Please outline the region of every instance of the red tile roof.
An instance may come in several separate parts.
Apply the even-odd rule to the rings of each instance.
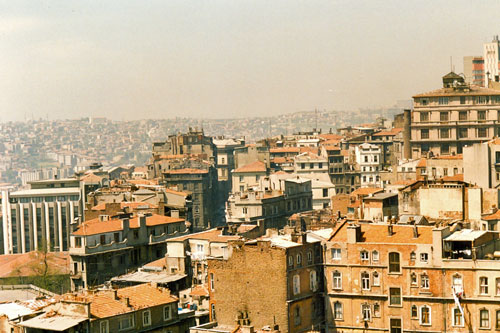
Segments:
[[[114,219],[106,221],[99,221],[99,218],[94,218],[96,219],[89,220],[84,223],[72,234],[78,236],[86,236],[107,233],[121,231],[122,229],[122,220],[118,219]],[[146,217],[146,226],[152,226],[168,224],[175,223],[181,223],[185,221],[184,219],[165,216],[155,214]],[[139,217],[137,217],[129,220],[129,227],[132,229],[139,228]]]
[[[276,148],[271,148],[270,151],[271,155],[273,153],[296,153],[298,154],[300,152],[300,148],[298,147],[280,147]]]
[[[352,196],[361,195],[366,195],[373,194],[381,192],[383,192],[383,189],[381,188],[359,188],[349,194]]]
[[[208,170],[197,169],[191,168],[183,168],[185,169],[181,169],[164,171],[164,173],[169,174],[204,174],[208,173]]]
[[[425,158],[421,158],[418,163],[416,167],[420,168],[422,167],[426,167],[427,165],[427,159]]]
[[[265,163],[264,163],[260,161],[256,161],[249,164],[243,166],[234,170],[234,172],[239,173],[247,173],[262,172],[266,172],[267,170]]]
[[[387,131],[381,131],[374,134],[372,135],[375,136],[394,136],[398,134],[404,130],[401,128],[393,128]]]
[[[46,255],[39,251],[27,252],[29,253],[19,254],[0,255],[0,278],[3,278],[11,276],[31,276],[38,275],[42,268],[43,262],[42,258]],[[49,267],[49,275],[54,275],[69,274],[69,265],[70,261],[68,252],[48,252],[46,256]]]
[[[414,239],[414,226],[398,225],[392,225],[393,233],[390,237],[388,233],[388,224],[360,223],[361,229],[361,236],[360,243],[398,244],[432,244],[432,234],[433,226],[418,226],[418,237]],[[332,234],[331,241],[347,242],[347,226],[350,225],[346,223],[338,230]]]

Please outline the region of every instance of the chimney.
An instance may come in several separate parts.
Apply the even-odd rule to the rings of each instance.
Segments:
[[[241,328],[241,333],[254,333],[254,327],[252,326],[242,325]],[[250,321],[248,320],[244,320],[245,324],[246,324]]]
[[[123,237],[127,237],[128,232],[130,227],[130,222],[128,218],[126,218],[121,220],[123,233]]]
[[[104,222],[109,220],[109,215],[99,215],[99,220],[100,222]]]
[[[354,244],[359,240],[361,232],[361,226],[356,224],[349,224],[347,227],[347,243],[352,244]]]
[[[404,154],[403,158],[407,160],[411,159],[411,149],[410,145],[411,135],[411,111],[410,109],[404,109],[403,120],[404,125],[403,130],[403,142]]]
[[[119,300],[119,298],[117,294],[117,289],[113,289],[113,295],[115,300]]]
[[[416,224],[415,224],[413,228],[413,236],[414,238],[418,238],[419,234],[418,233],[418,228]]]
[[[138,218],[139,218],[139,225],[140,229],[145,229],[146,227],[146,216],[142,214],[140,214]]]
[[[130,307],[130,298],[128,297],[125,298],[126,306],[129,307]]]
[[[390,224],[388,226],[388,236],[392,236],[393,234],[393,226],[394,225]]]

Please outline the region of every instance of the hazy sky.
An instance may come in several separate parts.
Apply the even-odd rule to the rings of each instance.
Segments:
[[[463,55],[481,55],[483,43],[500,33],[499,19],[500,1],[437,1],[355,1],[233,0],[89,1],[36,1],[0,0],[0,121],[21,120],[25,117],[73,118],[92,115],[118,119],[165,118],[180,116],[204,117],[208,118],[279,114],[317,108],[350,110],[366,107],[389,106],[416,93],[439,88],[441,76],[449,72],[451,55],[458,73],[462,71]]]

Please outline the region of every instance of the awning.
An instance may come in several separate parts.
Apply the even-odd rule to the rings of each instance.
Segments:
[[[25,327],[41,329],[53,331],[63,331],[78,325],[83,322],[89,319],[85,317],[74,317],[57,315],[49,317],[46,317],[46,315],[42,315],[19,323],[18,325]]]

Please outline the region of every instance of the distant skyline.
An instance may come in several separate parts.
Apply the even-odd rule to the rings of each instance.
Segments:
[[[417,93],[440,88],[442,76],[450,71],[450,55],[457,73],[463,72],[463,56],[482,55],[482,45],[500,32],[498,21],[499,1],[339,1],[250,0],[204,1],[0,1],[0,121],[23,120],[25,115],[53,119],[75,118],[92,116],[116,119],[167,118],[175,117],[222,118],[275,115],[315,109],[337,110],[388,107]]]

